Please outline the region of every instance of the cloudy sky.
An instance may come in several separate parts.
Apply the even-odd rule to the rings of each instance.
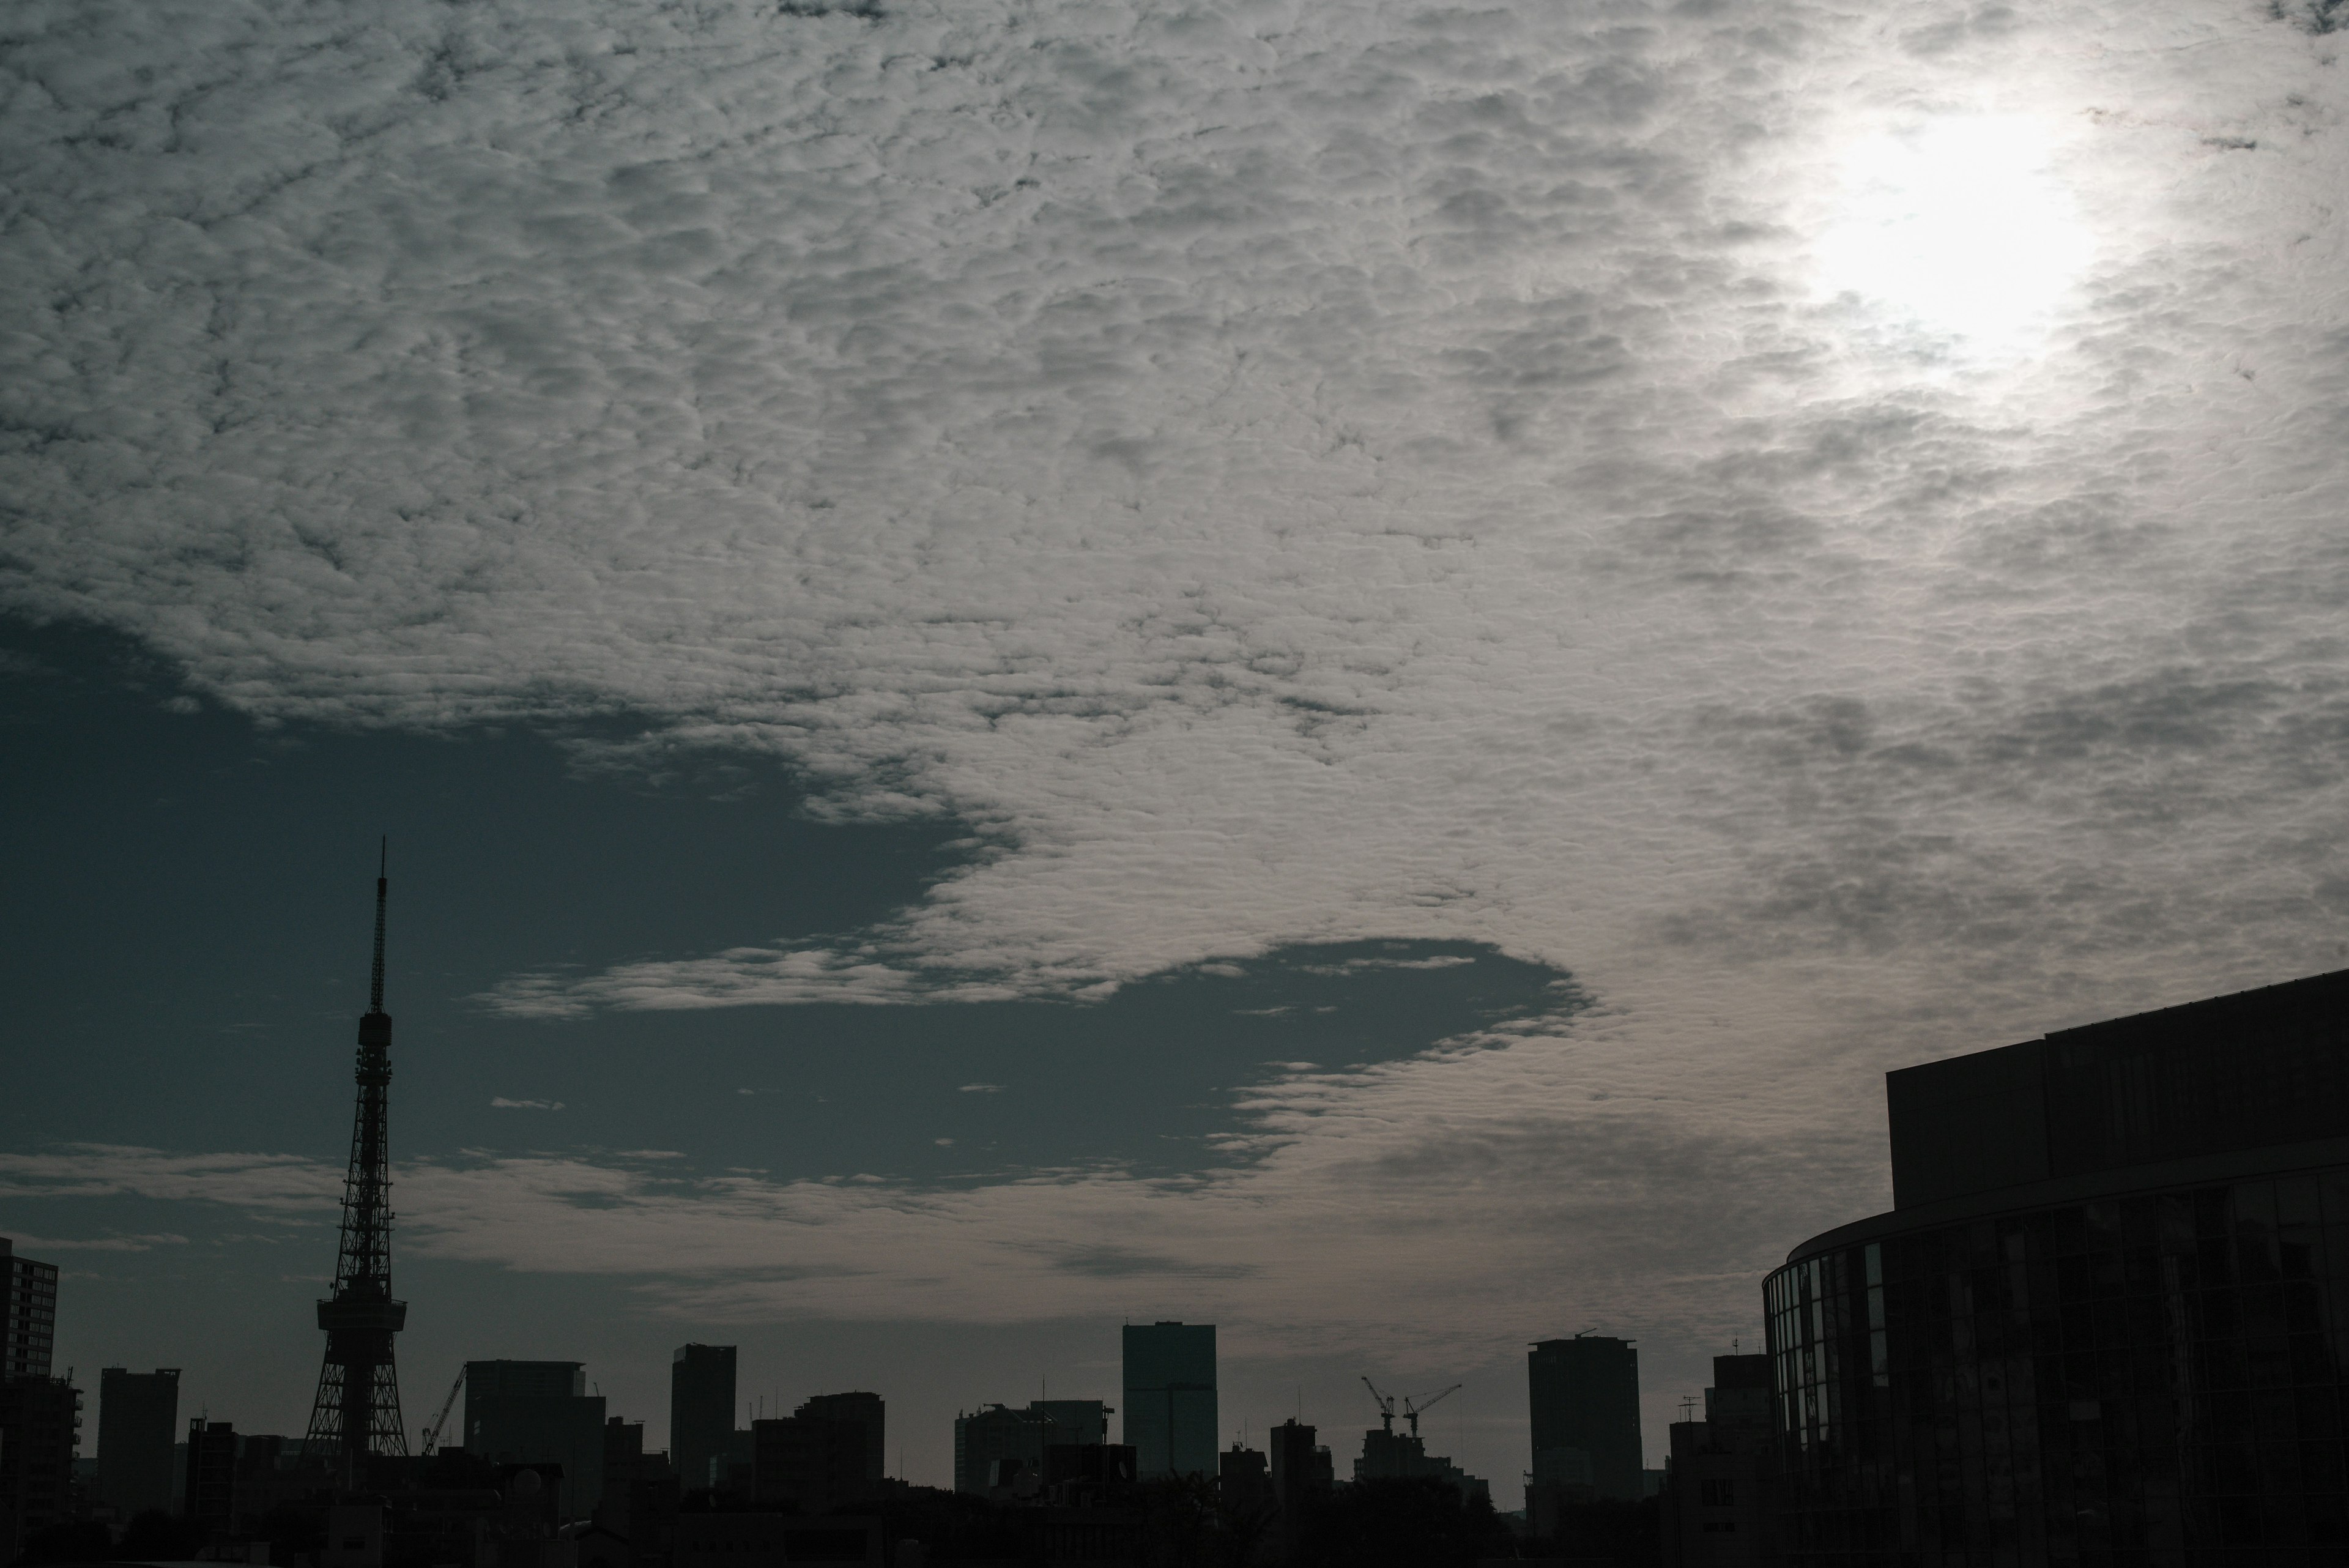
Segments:
[[[411,1428],[469,1355],[571,1357],[660,1440],[671,1345],[740,1342],[748,1397],[876,1387],[915,1479],[946,1478],[955,1407],[1115,1390],[1116,1323],[1171,1315],[1222,1324],[1226,1427],[1318,1418],[1346,1458],[1371,1408],[1352,1379],[1467,1387],[1429,1431],[1511,1502],[1525,1456],[1522,1343],[1592,1327],[1640,1340],[1652,1455],[1710,1355],[1758,1336],[1760,1274],[1805,1235],[1887,1206],[1881,1072],[2076,1023],[2342,966],[2348,950],[2349,318],[2344,75],[2333,0],[1993,4],[1323,0],[123,4],[22,0],[0,47],[0,622],[9,1092],[0,1096],[0,1231],[65,1264],[63,1360],[187,1367],[190,1402],[249,1429],[300,1429],[321,1348],[306,1306],[330,1263],[378,832],[390,833],[401,1351]]]

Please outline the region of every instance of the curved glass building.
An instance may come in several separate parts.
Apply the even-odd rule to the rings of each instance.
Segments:
[[[2349,1564],[2349,1471],[2344,1470],[2342,1366],[2349,1361],[2349,971],[2085,1027],[1889,1075],[1895,1210],[1806,1241],[1764,1284],[1779,1440],[1777,1558],[1800,1564]]]

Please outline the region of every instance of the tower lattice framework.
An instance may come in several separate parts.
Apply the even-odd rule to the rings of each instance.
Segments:
[[[392,1224],[388,1159],[388,1096],[392,1019],[383,1010],[387,866],[378,867],[369,1011],[359,1020],[356,1069],[357,1098],[350,1159],[346,1180],[338,1261],[332,1296],[317,1303],[318,1326],[327,1334],[324,1363],[305,1444],[305,1458],[327,1457],[345,1490],[366,1486],[370,1456],[408,1453],[396,1380],[394,1336],[404,1325],[406,1303],[393,1299],[388,1257]]]

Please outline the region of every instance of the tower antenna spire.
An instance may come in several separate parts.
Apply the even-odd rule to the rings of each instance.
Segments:
[[[317,1321],[328,1342],[304,1449],[305,1459],[326,1459],[345,1492],[365,1490],[374,1458],[408,1452],[396,1381],[394,1337],[404,1326],[406,1303],[393,1297],[389,1266],[391,1228],[388,1147],[388,1108],[392,1019],[383,1012],[384,947],[388,882],[388,835],[379,847],[369,1012],[359,1020],[356,1064],[357,1096],[350,1161],[346,1179],[339,1253],[331,1297],[317,1303]]]
[[[378,1014],[382,1013],[385,969],[385,933],[388,890],[388,834],[379,841],[379,870],[377,890],[369,1012]]]

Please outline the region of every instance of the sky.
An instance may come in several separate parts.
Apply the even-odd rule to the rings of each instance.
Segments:
[[[0,1096],[0,1233],[61,1264],[60,1361],[185,1367],[188,1411],[298,1433],[322,1349],[308,1307],[330,1269],[378,835],[390,836],[396,1262],[411,1432],[467,1357],[571,1358],[659,1444],[675,1344],[740,1343],[747,1399],[875,1388],[911,1479],[944,1482],[957,1407],[1115,1393],[1118,1323],[1216,1322],[1227,1431],[1317,1420],[1346,1462],[1382,1387],[1464,1386],[1426,1430],[1510,1506],[1526,1458],[1524,1344],[1589,1329],[1639,1340],[1650,1459],[1716,1354],[1758,1343],[1761,1276],[1805,1236],[1889,1206],[1881,1075],[1896,1066],[2348,964],[2349,297],[2342,13],[2332,0],[2150,0],[2150,4],[1003,3],[20,3],[0,42],[0,770],[8,1090]]]

